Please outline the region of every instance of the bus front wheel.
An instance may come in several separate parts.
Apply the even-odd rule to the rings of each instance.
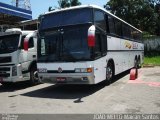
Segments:
[[[113,69],[113,65],[110,61],[107,65],[106,70],[106,81],[107,83],[111,83],[111,81],[113,77],[114,73]]]

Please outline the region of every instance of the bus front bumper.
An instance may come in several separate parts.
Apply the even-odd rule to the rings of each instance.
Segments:
[[[46,83],[61,84],[95,84],[94,79],[94,74],[92,73],[69,73],[65,74],[65,73],[58,74],[54,73],[55,74],[49,73],[38,73],[39,77],[39,79],[42,83]]]

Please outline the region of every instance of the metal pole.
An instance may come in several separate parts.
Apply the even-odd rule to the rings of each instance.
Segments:
[[[19,0],[16,0],[16,7],[19,7]]]

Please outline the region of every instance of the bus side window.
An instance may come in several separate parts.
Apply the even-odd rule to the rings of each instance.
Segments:
[[[106,35],[101,32],[98,30],[96,32],[96,39],[95,52],[95,58],[101,57],[106,55],[107,53],[107,39]]]
[[[95,52],[95,58],[97,58],[101,57],[102,48],[101,47],[101,37],[99,32],[96,33],[95,46],[95,50],[94,48]]]
[[[110,33],[109,28],[108,15],[106,13],[105,17],[106,21],[106,29],[107,33]]]
[[[122,26],[121,22],[117,19],[115,19],[115,26],[116,36],[117,34],[120,38],[122,35]]]
[[[123,23],[122,26],[123,38],[125,38],[130,39],[131,37],[131,31],[130,27],[126,24]]]
[[[131,36],[133,40],[137,41],[141,41],[141,33],[138,31],[132,28],[131,31]]]
[[[105,56],[107,53],[107,39],[106,35],[102,34],[101,35],[101,41],[102,45],[101,43],[102,49],[102,56]]]
[[[114,18],[108,15],[108,21],[109,29],[109,33],[115,35],[115,31]]]
[[[96,26],[97,26],[106,32],[106,27],[105,14],[101,11],[96,10],[95,13],[94,19],[95,21]]]

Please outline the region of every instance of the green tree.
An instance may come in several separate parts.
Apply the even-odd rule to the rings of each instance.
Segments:
[[[82,4],[78,1],[80,0],[70,0],[70,6],[75,6],[80,5]]]
[[[158,3],[157,0],[110,0],[105,6],[106,9],[111,11],[114,14],[123,19],[134,26],[142,30],[142,31],[146,31],[152,34],[155,34],[156,28],[157,27],[158,15],[155,11],[155,5]]]
[[[160,4],[160,0],[159,1],[159,2],[156,3],[155,7],[155,11],[158,15],[158,18],[156,24],[156,34],[160,36]]]
[[[58,2],[59,8],[63,8],[70,7],[70,5],[69,0],[59,0]]]
[[[156,23],[156,27],[155,31],[156,35],[159,35],[160,37],[160,0],[149,0],[150,5],[152,8],[153,9],[154,9],[155,14],[157,17]]]
[[[65,8],[67,7],[80,5],[82,4],[78,1],[80,0],[59,0],[58,2],[59,8]]]

